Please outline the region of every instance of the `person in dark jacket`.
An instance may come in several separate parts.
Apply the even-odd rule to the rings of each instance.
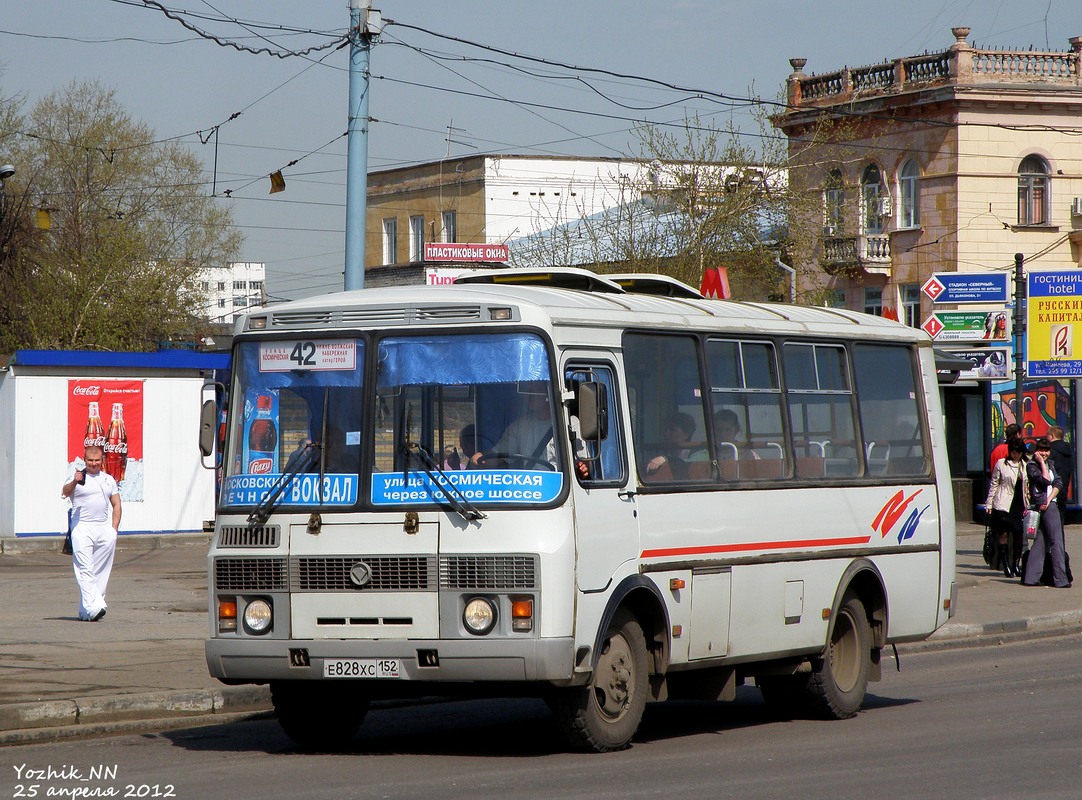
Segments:
[[[1054,469],[1063,484],[1062,489],[1056,497],[1057,506],[1060,513],[1061,523],[1065,523],[1065,513],[1067,500],[1075,469],[1075,457],[1073,448],[1063,440],[1064,434],[1063,428],[1059,426],[1051,426],[1048,431],[1048,438],[1051,443],[1051,455]]]
[[[1060,516],[1054,506],[1055,497],[1062,489],[1062,483],[1052,464],[1050,440],[1043,437],[1037,440],[1033,459],[1027,463],[1027,472],[1030,494],[1030,505],[1041,512],[1040,529],[1027,559],[1022,580],[1023,585],[1034,586],[1041,584],[1046,554],[1051,561],[1052,585],[1058,588],[1071,588],[1071,583],[1067,575],[1063,531]]]

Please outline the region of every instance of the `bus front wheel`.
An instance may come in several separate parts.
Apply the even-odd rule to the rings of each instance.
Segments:
[[[863,702],[868,684],[871,665],[872,632],[863,603],[855,594],[847,593],[838,610],[824,658],[814,661],[808,688],[823,716],[835,719],[846,719],[857,715]]]
[[[336,750],[345,747],[358,731],[368,709],[368,698],[347,681],[337,683],[314,681],[271,681],[270,686],[273,705],[280,725],[287,736],[304,750]]]
[[[645,637],[639,623],[627,611],[619,611],[614,617],[606,633],[590,683],[587,687],[558,690],[550,696],[549,702],[569,743],[578,749],[596,752],[607,752],[625,748],[637,730],[643,716],[648,688],[648,660]]]

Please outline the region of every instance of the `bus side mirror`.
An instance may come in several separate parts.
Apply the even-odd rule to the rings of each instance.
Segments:
[[[585,440],[595,440],[600,441],[608,436],[608,401],[606,388],[603,384],[596,382],[582,382],[577,384],[576,395],[580,432],[581,437]]]
[[[210,456],[214,453],[217,424],[217,408],[214,399],[207,399],[202,404],[200,416],[199,443],[200,452],[204,458]]]

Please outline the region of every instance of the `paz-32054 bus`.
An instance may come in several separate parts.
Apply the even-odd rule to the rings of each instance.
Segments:
[[[846,718],[859,712],[868,682],[880,679],[882,650],[893,643],[925,639],[953,612],[955,549],[952,498],[932,347],[924,333],[878,317],[841,310],[707,300],[683,284],[653,276],[600,276],[578,270],[491,270],[467,274],[450,287],[402,287],[339,293],[254,311],[237,323],[215,535],[209,557],[209,670],[226,684],[268,683],[284,731],[302,746],[340,746],[357,732],[371,699],[410,695],[533,693],[546,699],[573,745],[596,752],[622,748],[633,738],[647,702],[674,698],[733,699],[738,686],[752,678],[767,702],[784,713]]]

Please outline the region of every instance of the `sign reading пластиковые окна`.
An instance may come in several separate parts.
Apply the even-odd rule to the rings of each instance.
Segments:
[[[1030,272],[1027,276],[1026,373],[1028,377],[1061,378],[1082,377],[1082,304],[1082,271],[1051,271],[1047,272]]]

